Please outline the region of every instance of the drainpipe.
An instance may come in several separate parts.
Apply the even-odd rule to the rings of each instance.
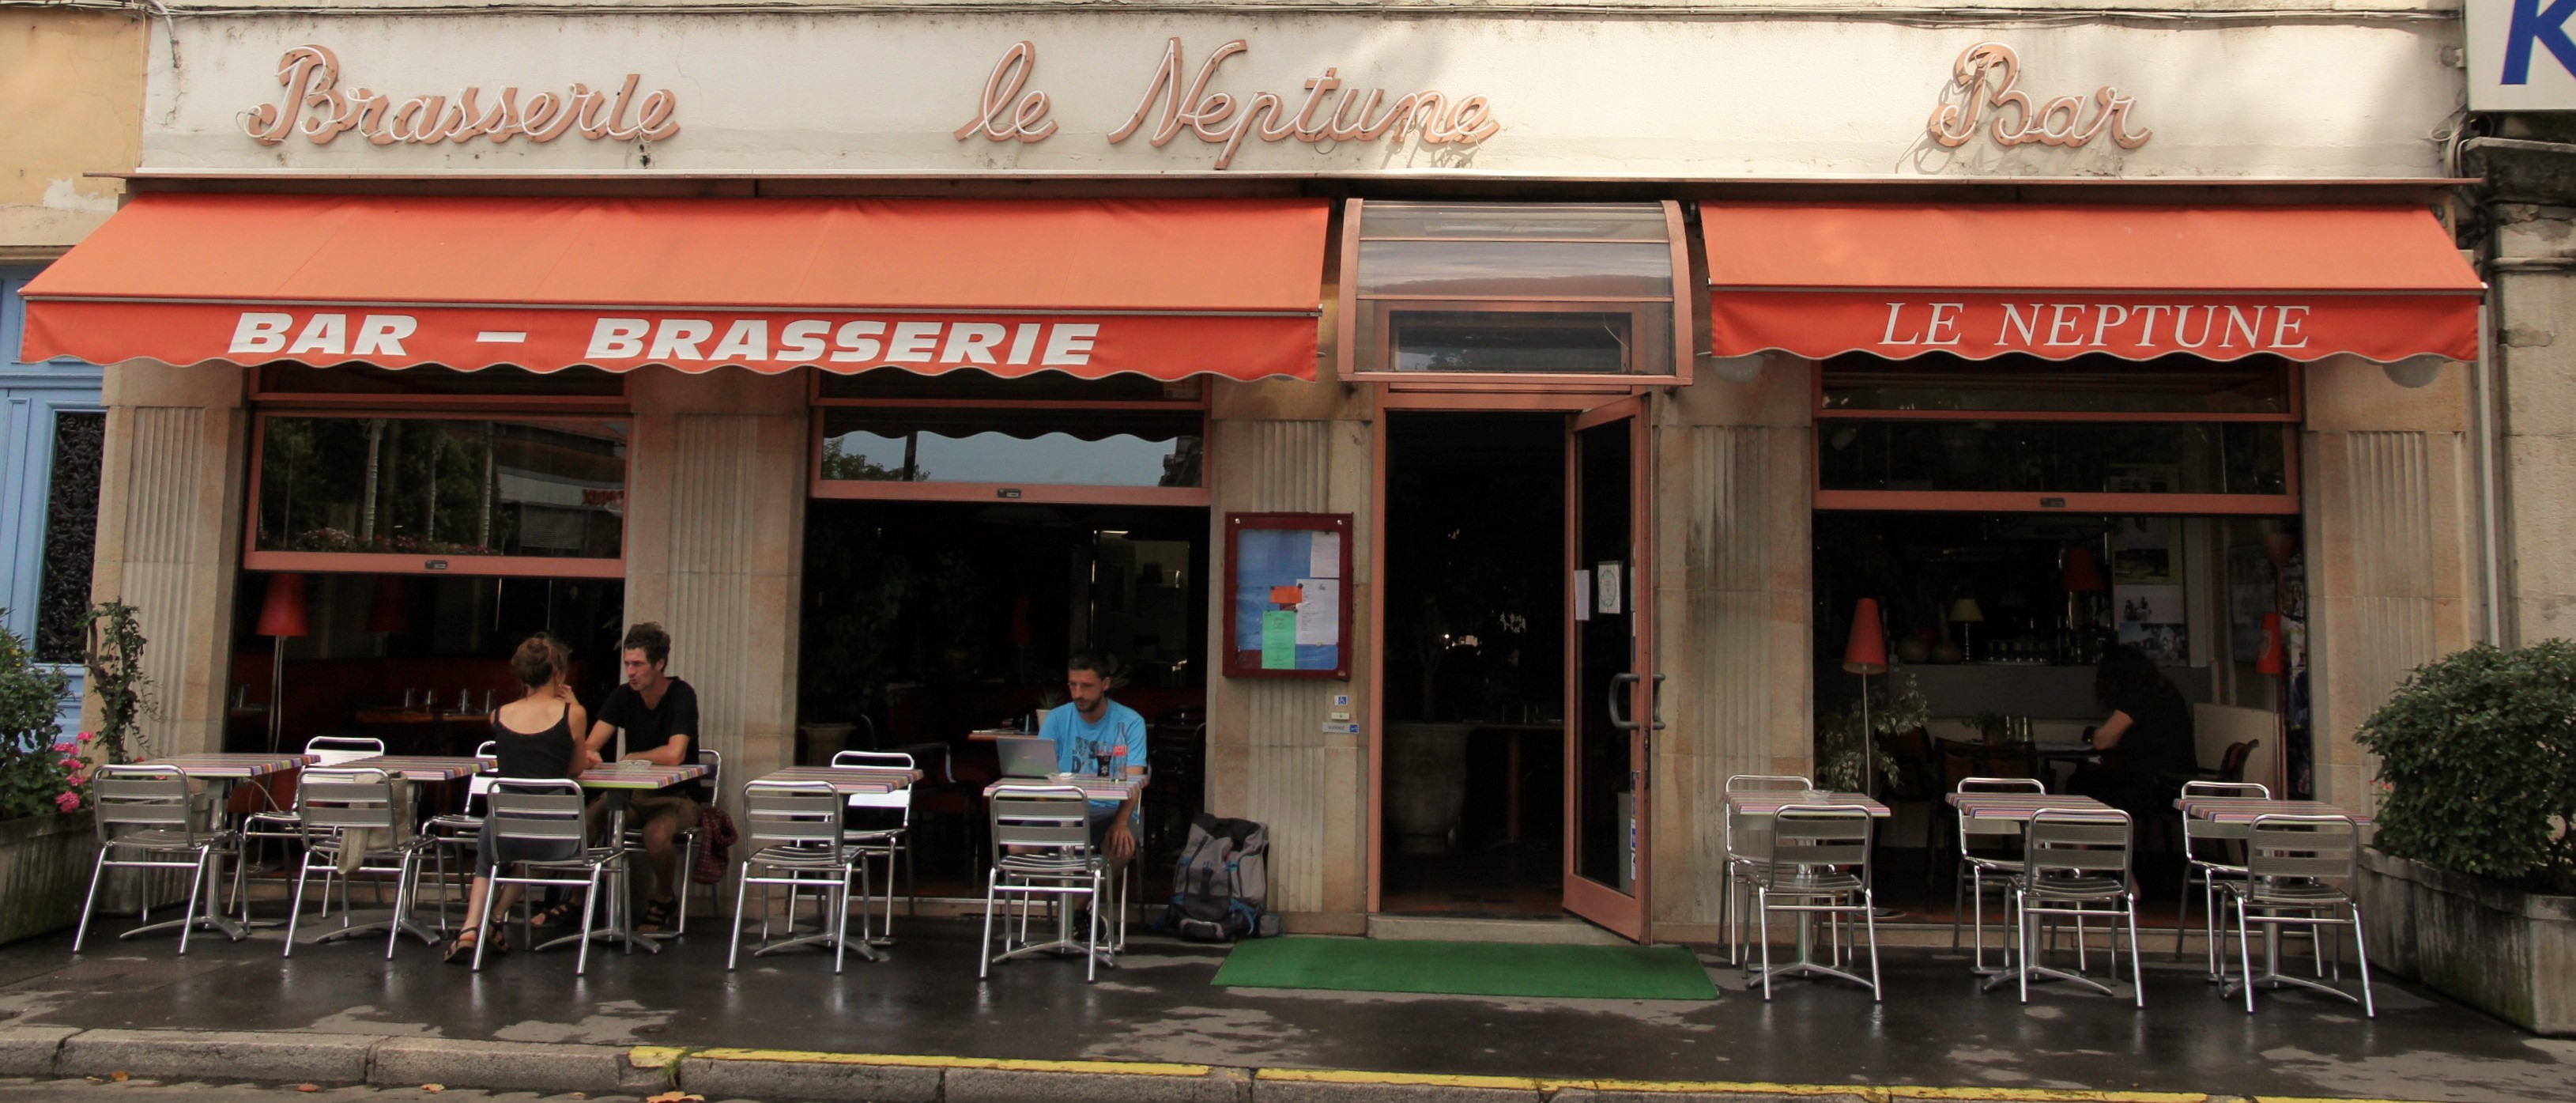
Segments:
[[[2493,309],[2482,304],[2478,324],[2479,350],[2473,369],[2475,404],[2474,428],[2478,462],[2476,469],[2481,511],[2481,553],[2486,609],[2484,639],[2495,646],[2504,646],[2496,453],[2495,408],[2492,377],[2497,347]],[[2482,251],[2492,256],[2494,230],[2490,227]]]

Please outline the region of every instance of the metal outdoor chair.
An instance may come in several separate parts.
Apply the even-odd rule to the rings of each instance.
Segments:
[[[979,955],[979,980],[988,976],[992,962],[1062,950],[1080,950],[1086,959],[1086,981],[1094,980],[1101,957],[1101,907],[1091,907],[1085,940],[1077,942],[1070,931],[1071,907],[1057,908],[1057,937],[1045,942],[1033,942],[1027,933],[1031,905],[1042,899],[1068,905],[1076,896],[1096,904],[1104,897],[1106,869],[1090,837],[1087,796],[1077,786],[1007,783],[996,788],[987,801],[992,846]],[[1018,899],[1017,934],[1008,915],[1003,917],[1000,951],[995,953],[994,931],[996,914],[1006,897]]]
[[[243,816],[240,830],[246,861],[252,846],[273,841],[281,846],[301,840],[302,836],[295,807],[276,807],[276,799],[266,786],[253,786],[269,806],[264,810],[251,812]],[[313,767],[330,767],[387,753],[382,739],[354,736],[317,736],[308,740],[303,751]]]
[[[1871,881],[1870,842],[1873,824],[1867,811],[1845,805],[1788,805],[1773,815],[1755,900],[1759,924],[1760,977],[1765,1001],[1771,1000],[1774,977],[1812,975],[1844,980],[1870,988],[1874,1002],[1881,997]],[[1822,914],[1866,932],[1871,974],[1865,979],[1830,962],[1814,960],[1813,921]],[[1775,911],[1797,915],[1799,960],[1776,968],[1772,963],[1769,918]]]
[[[478,846],[484,804],[492,785],[498,779],[497,744],[493,741],[485,741],[477,747],[473,757],[479,762],[478,773],[468,779],[462,804],[457,813],[432,817],[424,825],[424,837],[435,867],[434,877],[438,890],[439,930],[449,932],[450,875],[448,865],[449,854],[454,853],[461,859],[463,853]]]
[[[2224,886],[2236,907],[2239,966],[2247,1013],[2254,1012],[2253,988],[2258,984],[2293,985],[2361,1004],[2367,1017],[2375,1018],[2362,919],[2357,897],[2358,827],[2349,816],[2268,814],[2256,817],[2247,827],[2245,876]],[[2278,971],[2278,943],[2282,926],[2306,927],[2312,934],[2312,950],[2319,956],[2317,981],[2288,976]],[[2340,962],[2334,965],[2334,984],[2324,981],[2327,928],[2350,927],[2353,935],[2361,991],[2358,997],[2340,988]],[[2266,975],[2256,977],[2251,969],[2250,928],[2258,924],[2266,930]]]
[[[297,818],[303,848],[281,956],[291,956],[310,874],[324,872],[323,907],[327,913],[331,885],[336,881],[341,885],[342,930],[324,936],[325,941],[361,930],[350,926],[349,878],[357,874],[392,875],[395,879],[392,920],[387,923],[386,958],[391,960],[401,933],[401,919],[412,902],[412,887],[421,849],[418,840],[403,837],[409,828],[398,805],[395,778],[380,769],[307,770],[299,780]],[[357,866],[344,875],[339,863],[350,847],[358,847]]]
[[[2023,871],[2014,883],[2012,918],[2018,959],[2006,974],[2017,979],[2022,1002],[2027,1003],[2032,976],[2062,980],[2116,996],[2113,988],[2078,971],[2073,972],[2042,965],[2041,928],[2051,919],[2076,921],[2077,969],[2081,971],[2086,921],[2093,918],[2111,919],[2110,977],[2117,981],[2118,936],[2124,923],[2128,934],[2134,1002],[2143,1008],[2143,986],[2135,919],[2135,896],[2129,887],[2133,832],[2129,814],[2115,809],[2043,809],[2033,816],[2025,829]],[[1988,989],[2006,978],[2000,974],[1987,982]]]
[[[101,766],[92,783],[94,822],[100,845],[72,951],[80,954],[103,876],[109,868],[191,870],[190,890],[179,925],[178,954],[185,955],[202,893],[211,892],[209,869],[221,854],[240,851],[237,832],[208,826],[214,811],[211,804],[192,795],[186,774],[167,766]],[[150,892],[147,885],[140,925],[120,936],[128,938],[171,924],[149,922]]]
[[[569,937],[580,941],[575,975],[585,972],[593,921],[605,892],[623,892],[626,851],[621,840],[611,839],[608,845],[588,845],[583,791],[570,779],[525,779],[497,778],[489,791],[486,817],[496,841],[569,843],[574,852],[570,858],[517,862],[518,872],[496,866],[490,879],[492,892],[507,884],[577,888],[583,890],[583,916]],[[488,902],[479,918],[473,969],[480,971],[495,910]],[[523,912],[534,904],[532,892],[522,898]]]
[[[1724,806],[1727,819],[1723,840],[1725,873],[1720,885],[1722,917],[1727,927],[1731,964],[1743,964],[1742,941],[1746,906],[1760,876],[1769,845],[1766,819],[1739,815],[1731,801]],[[1748,792],[1808,792],[1814,789],[1811,780],[1800,775],[1732,775],[1725,781],[1725,794]]]
[[[852,816],[871,818],[874,823],[845,824],[844,842],[863,851],[872,860],[881,857],[885,863],[884,930],[872,935],[866,911],[873,891],[871,881],[860,883],[862,938],[874,945],[892,945],[891,933],[896,866],[900,855],[908,897],[914,887],[910,833],[914,762],[912,755],[896,752],[841,751],[830,761],[833,767],[901,769],[903,778],[883,793],[852,793],[844,804]]]
[[[2244,866],[2233,862],[2225,847],[2231,842],[2243,842],[2246,827],[2199,820],[2186,814],[2181,817],[2181,852],[2184,862],[2177,917],[2174,956],[2179,961],[2184,953],[2193,885],[2199,884],[2203,906],[2205,943],[2209,976],[2216,977],[2224,972],[2219,949],[2220,929],[2218,887],[2223,881],[2241,881],[2245,874]],[[2269,788],[2257,783],[2194,780],[2182,785],[2181,798],[2206,797],[2270,799]]]
[[[789,889],[785,938],[772,939],[767,906],[761,909],[762,939],[753,956],[829,941],[834,950],[834,973],[841,973],[848,944],[848,922],[853,881],[865,881],[869,853],[850,843],[843,828],[843,798],[830,785],[820,782],[753,781],[744,791],[744,814],[741,830],[745,854],[740,864],[727,963],[729,972],[737,965],[748,887],[761,884],[765,899],[771,885]],[[795,922],[799,894],[808,888],[816,890],[818,933],[799,935]]]
[[[1954,868],[1953,949],[1960,948],[1962,914],[1971,914],[1974,940],[1974,971],[1986,972],[1983,907],[1990,884],[2001,910],[2008,912],[2013,880],[2023,872],[2022,859],[2018,852],[1991,851],[1981,854],[1975,847],[1988,842],[1999,848],[2022,837],[2022,825],[2014,820],[1973,820],[1964,809],[1953,809],[1961,858]],[[1962,794],[1981,793],[2045,795],[2045,784],[2029,778],[1966,777],[1958,781],[1955,791]],[[2011,948],[2005,948],[2006,962],[2010,961]]]

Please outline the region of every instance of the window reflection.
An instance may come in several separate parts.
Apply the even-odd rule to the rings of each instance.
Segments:
[[[1202,425],[1198,412],[1127,411],[1033,412],[999,411],[937,411],[896,414],[872,411],[834,411],[827,414],[821,466],[823,479],[843,481],[980,483],[1146,487],[1196,487],[1201,485]]]
[[[1825,490],[2079,493],[2288,494],[2285,426],[2272,423],[2090,423],[1834,420],[1819,423],[1822,486]]]
[[[277,417],[264,421],[255,547],[260,551],[606,558],[621,556],[628,425],[621,421],[521,421],[408,418]]]

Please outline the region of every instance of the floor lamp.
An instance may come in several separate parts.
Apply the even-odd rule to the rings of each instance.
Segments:
[[[2270,612],[2263,615],[2261,621],[2262,649],[2256,660],[2255,666],[2257,673],[2273,677],[2275,685],[2275,743],[2272,788],[2276,795],[2287,798],[2291,791],[2287,750],[2289,709],[2286,649],[2283,634],[2282,613]]]
[[[272,684],[268,705],[268,752],[278,753],[282,732],[282,701],[284,649],[287,638],[309,634],[305,576],[297,573],[270,574],[255,633],[273,637]]]
[[[1884,635],[1878,604],[1874,598],[1862,598],[1856,603],[1843,661],[1843,670],[1862,676],[1861,702],[1863,770],[1861,788],[1864,793],[1874,793],[1876,786],[1874,735],[1870,718],[1869,677],[1886,673],[1888,669]]]

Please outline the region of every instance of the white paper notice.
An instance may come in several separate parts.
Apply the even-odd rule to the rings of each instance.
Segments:
[[[1319,579],[1335,579],[1339,578],[1340,558],[1340,536],[1338,532],[1320,531],[1312,533],[1310,548],[1310,574]]]
[[[1305,578],[1299,580],[1303,598],[1296,608],[1295,642],[1302,646],[1337,646],[1340,642],[1339,605],[1339,580],[1327,578]]]
[[[1578,569],[1572,572],[1570,591],[1574,599],[1574,619],[1579,622],[1587,622],[1592,619],[1592,571]]]

